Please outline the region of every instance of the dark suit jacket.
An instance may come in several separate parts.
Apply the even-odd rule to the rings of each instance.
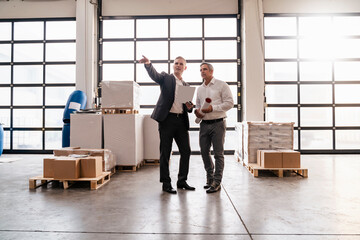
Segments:
[[[161,92],[158,100],[151,117],[152,118],[157,121],[160,122],[164,121],[168,115],[171,108],[173,104],[175,96],[175,92],[176,80],[174,74],[169,74],[164,72],[158,73],[150,62],[150,66],[145,64],[145,67],[151,79],[160,85]],[[185,104],[183,104],[184,122],[188,130],[189,128],[188,112],[190,112],[193,110],[188,110]],[[183,81],[182,82],[185,87],[190,85]]]

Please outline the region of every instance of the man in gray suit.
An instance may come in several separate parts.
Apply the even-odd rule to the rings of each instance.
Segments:
[[[158,100],[151,117],[158,122],[159,126],[160,144],[160,180],[163,184],[162,189],[166,192],[176,194],[176,190],[172,188],[169,170],[169,161],[172,148],[172,143],[174,138],[179,149],[180,155],[180,159],[177,186],[177,188],[188,190],[195,190],[195,188],[188,185],[186,181],[189,169],[189,161],[191,152],[189,140],[189,125],[188,112],[192,112],[193,104],[191,103],[181,103],[178,99],[178,95],[177,86],[190,86],[182,80],[182,75],[186,68],[186,60],[180,56],[175,59],[173,67],[174,73],[170,74],[164,72],[158,73],[152,65],[150,60],[144,56],[139,61],[139,63],[144,63],[147,71],[152,80],[160,85],[161,93]]]

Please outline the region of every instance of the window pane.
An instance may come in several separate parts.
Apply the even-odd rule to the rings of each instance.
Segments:
[[[200,41],[172,41],[170,44],[170,56],[171,60],[175,59],[177,56],[181,56],[185,58],[186,60],[195,59],[202,59],[202,42]]]
[[[236,59],[237,57],[237,42],[234,40],[223,40],[225,41],[219,40],[216,40],[212,41],[205,41],[205,59]]]
[[[297,108],[277,107],[267,107],[266,110],[266,121],[275,122],[293,122],[295,123],[294,126],[298,126],[297,119],[298,119],[297,115]]]
[[[62,132],[60,131],[46,131],[45,134],[45,149],[47,150],[60,149],[62,146]]]
[[[205,37],[236,37],[237,35],[237,31],[236,33],[237,27],[237,22],[236,18],[205,18],[204,22],[205,28]]]
[[[46,23],[46,39],[50,40],[51,39],[76,39],[76,21],[49,21],[47,22]]]
[[[265,40],[265,58],[296,58],[297,56],[297,47],[296,40]]]
[[[134,43],[132,42],[105,42],[101,45],[103,45],[103,60],[134,60]]]
[[[75,83],[76,71],[75,73],[76,67],[76,65],[46,65],[45,69],[46,73],[45,78],[46,83]]]
[[[314,107],[312,108],[305,107],[307,108],[301,108],[300,111],[300,123],[302,127],[307,126],[311,127],[322,126],[332,126],[332,108],[318,108]]]
[[[352,85],[347,84],[345,85],[335,85],[335,102],[338,103],[359,103],[360,101],[360,95],[359,93],[360,89],[360,85],[350,84]]]
[[[295,62],[266,62],[265,65],[265,81],[297,81],[297,63]]]
[[[42,105],[43,103],[43,88],[41,87],[14,87],[14,105]]]
[[[334,27],[335,28],[334,31],[337,35],[360,35],[360,28],[357,26],[360,26],[360,17],[358,16],[345,16],[339,17],[335,16],[333,19]]]
[[[335,62],[334,67],[335,81],[339,81],[343,80],[347,81],[356,80],[356,81],[360,80],[360,62]]]
[[[227,116],[226,121],[227,127],[235,127],[235,125],[237,122],[237,108],[234,108],[230,109],[230,110],[226,112]],[[235,147],[230,148],[232,149]]]
[[[9,106],[10,104],[10,88],[8,87],[0,87],[0,106]]]
[[[41,43],[36,43],[34,44],[14,44],[14,61],[17,62],[43,62],[43,44]]]
[[[296,24],[296,18],[294,17],[265,17],[264,20],[264,24],[265,36],[295,36],[297,27]]]
[[[43,40],[44,38],[44,23],[42,22],[15,22],[14,25],[14,40]]]
[[[42,149],[42,132],[40,131],[14,131],[13,134],[13,149]]]
[[[360,108],[358,107],[336,107],[335,110],[335,122],[336,126],[360,126]]]
[[[70,95],[75,89],[75,87],[47,87],[45,91],[46,97],[46,102],[45,100],[46,105],[65,105]]]
[[[7,41],[11,40],[11,23],[7,22],[3,22],[1,23],[0,24],[0,41]]]
[[[10,148],[10,131],[4,130],[4,136],[3,149],[6,150],[4,149],[9,150]]]
[[[335,133],[336,149],[359,149],[360,147],[360,130],[336,130]]]
[[[359,58],[360,56],[360,39],[340,39],[336,41],[335,45],[336,47],[331,51],[334,51],[335,57],[340,58]]]
[[[13,112],[13,126],[16,127],[42,127],[42,119],[43,113],[42,115],[43,110],[41,109],[14,109]]]
[[[215,78],[219,79],[226,82],[237,82],[237,63],[212,63],[212,64],[214,68],[214,74]],[[200,64],[198,64],[198,74],[200,77],[200,70],[199,72],[200,66]]]
[[[289,104],[293,104],[297,103],[297,85],[267,85],[265,86],[265,90],[266,102],[269,104],[279,104],[284,103]]]
[[[311,84],[313,85],[301,85],[300,88],[300,103],[305,104],[309,104],[332,103],[332,86],[330,85],[315,85]]]
[[[103,81],[134,81],[134,64],[103,64]]]
[[[234,104],[235,104],[239,103],[237,101],[237,94],[238,96],[237,91],[237,85],[229,85],[231,91]]]
[[[11,82],[11,67],[9,66],[0,66],[0,84],[7,84]]]
[[[134,38],[134,20],[104,20],[103,23],[103,38]]]
[[[138,41],[137,44],[137,50],[136,48],[137,54],[136,53],[137,59],[141,59],[143,55],[150,59],[151,60],[168,60],[168,42],[166,41],[158,41],[154,42],[146,41]]]
[[[301,130],[301,149],[307,150],[310,149],[332,149],[332,131],[330,130]]]
[[[154,105],[156,104],[160,94],[160,87],[158,86],[141,86],[141,90],[140,105]]]
[[[299,17],[299,35],[316,36],[324,36],[328,37],[333,36],[332,31],[333,33],[331,17]]]
[[[189,131],[190,141],[191,151],[200,151],[199,140],[199,132],[197,131]],[[173,151],[178,151],[178,149],[177,145],[174,140],[173,145]]]
[[[202,19],[171,19],[170,22],[170,37],[202,37]]]
[[[76,43],[49,43],[47,44],[46,45],[46,61],[76,61]]]
[[[301,62],[300,65],[300,81],[331,81],[332,79],[332,66],[331,62]]]
[[[4,128],[10,127],[10,109],[0,109],[0,123],[4,124]]]
[[[45,127],[62,127],[63,125],[63,119],[64,109],[45,109]]]
[[[11,60],[11,45],[9,44],[0,44],[0,62],[10,62]]]
[[[236,132],[233,130],[228,130],[225,135],[224,150],[234,150],[235,146],[236,138]]]
[[[183,76],[184,81],[189,82],[194,82],[201,83],[202,81],[202,79],[200,73],[200,64],[198,63],[187,63],[187,69],[184,71],[182,76]],[[171,72],[173,72],[173,62],[171,65]]]
[[[14,73],[14,82],[15,84],[24,83],[43,83],[43,66],[39,65],[26,65],[24,66],[16,65],[13,67]]]
[[[136,20],[136,25],[137,23],[136,30],[136,37],[139,38],[161,38],[168,37],[168,20],[166,19],[147,19],[145,20]]]
[[[298,130],[294,130],[294,142],[293,147],[294,145],[294,150],[298,150],[299,149],[298,140]]]
[[[300,39],[299,42],[299,54],[300,58],[313,58],[328,59],[333,57],[334,53],[334,47],[329,40],[330,39],[320,38],[316,38],[314,39]]]
[[[139,82],[154,82],[149,76],[144,66],[144,64],[136,64],[136,81]],[[165,72],[167,73],[168,71],[168,65],[167,63],[163,64],[153,63],[155,64],[152,64],[156,70],[160,73],[164,71]],[[183,78],[184,76],[185,81],[189,81],[188,80],[185,76],[186,72],[190,69],[187,69],[184,73]]]

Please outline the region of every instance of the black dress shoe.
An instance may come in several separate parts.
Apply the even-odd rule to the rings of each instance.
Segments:
[[[204,189],[207,189],[211,187],[212,183],[212,181],[208,181],[206,184],[205,186],[204,184]]]
[[[165,192],[172,194],[176,194],[178,192],[174,189],[173,189],[171,185],[163,185],[162,190]]]
[[[195,190],[195,187],[193,187],[189,186],[186,182],[180,182],[182,183],[177,183],[177,188],[188,190],[193,190],[191,191]]]
[[[216,185],[218,186],[212,186],[205,192],[208,193],[213,193],[219,191],[221,189],[221,185]]]

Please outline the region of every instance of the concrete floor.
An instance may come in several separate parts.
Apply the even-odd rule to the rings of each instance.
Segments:
[[[294,239],[298,240],[329,239],[360,239],[360,155],[302,155],[302,166],[309,169],[309,179],[296,176],[278,178],[268,173],[256,179],[232,156],[227,156],[222,189],[219,193],[207,194],[202,187],[205,182],[205,174],[200,156],[192,156],[188,183],[196,187],[196,192],[179,190],[177,196],[161,192],[161,185],[158,181],[159,173],[158,166],[144,166],[136,172],[121,172],[113,175],[110,182],[99,189],[91,191],[88,184],[75,185],[67,190],[50,184],[47,188],[28,189],[28,178],[42,174],[42,159],[47,155],[1,155],[0,160],[12,158],[18,160],[10,163],[0,163],[0,239],[87,239],[126,239],[147,240],[151,239],[232,240],[236,239],[275,240]],[[174,187],[176,179],[179,156],[172,156],[171,171]]]

